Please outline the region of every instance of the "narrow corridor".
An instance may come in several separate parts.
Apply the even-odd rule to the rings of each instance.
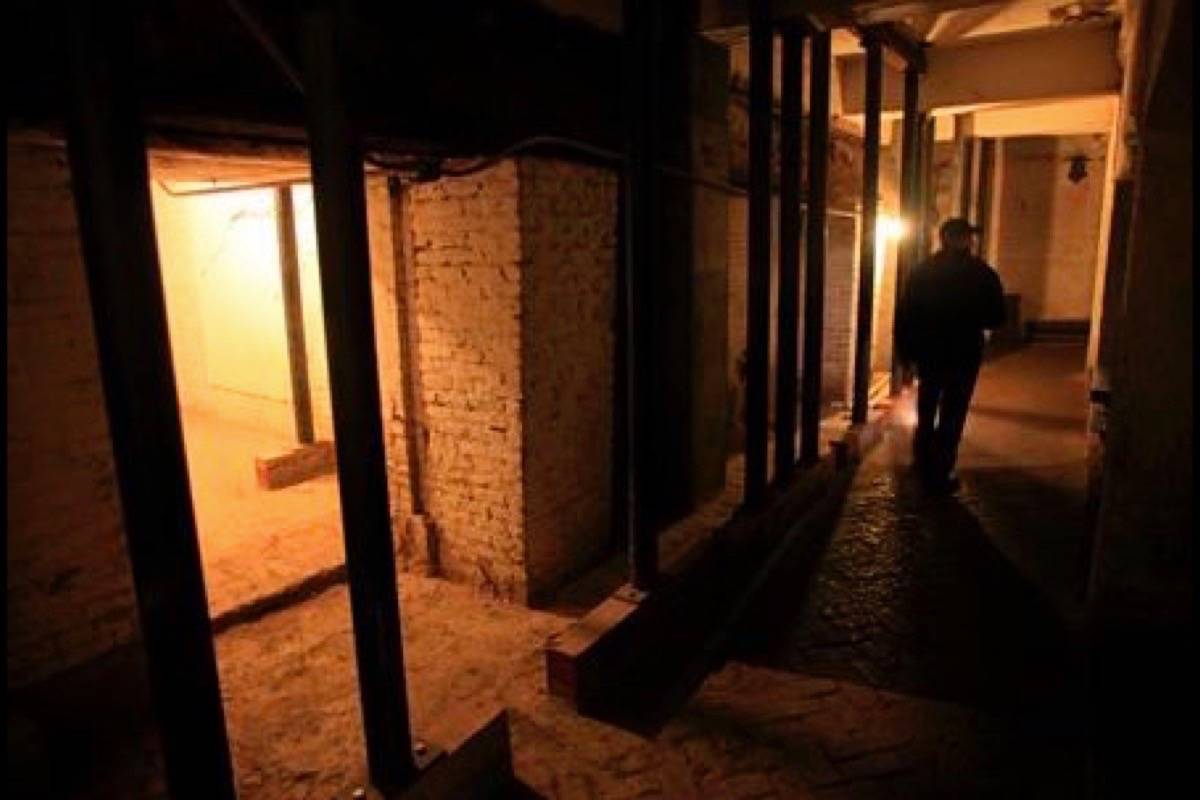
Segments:
[[[963,486],[955,498],[924,497],[910,472],[911,410],[901,407],[886,438],[861,466],[832,532],[806,543],[748,614],[729,664],[710,678],[682,716],[711,739],[714,720],[764,760],[758,770],[772,777],[764,796],[801,796],[815,788],[834,797],[996,796],[1073,797],[1084,791],[1086,751],[1081,709],[1085,672],[1076,646],[1083,571],[1081,555],[1084,505],[1085,403],[1080,346],[1035,345],[985,364],[969,420],[959,468]]]

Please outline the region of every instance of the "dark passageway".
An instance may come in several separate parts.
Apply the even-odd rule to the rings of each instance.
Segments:
[[[726,669],[714,676],[693,705],[702,707],[714,697],[732,699],[726,681],[779,686],[770,719],[788,718],[787,708],[799,705],[774,748],[816,745],[841,777],[830,782],[852,796],[874,796],[873,792],[1003,794],[1018,790],[1025,796],[1074,796],[1082,791],[1085,759],[1082,701],[1085,675],[1077,639],[1084,563],[1080,560],[1084,514],[1085,404],[1082,349],[1074,345],[1036,345],[985,364],[967,428],[960,465],[961,490],[951,498],[924,496],[910,473],[910,412],[901,408],[885,442],[863,462],[834,528],[799,548],[750,613]],[[729,720],[731,730],[771,731],[772,722],[743,707]],[[969,771],[953,761],[951,750],[974,750],[980,761]]]
[[[1194,681],[1192,407],[1192,9],[1182,0],[679,0],[462,0],[409,4],[341,0],[120,3],[17,1],[8,24],[14,94],[8,129],[8,762],[13,796],[77,798],[730,798],[1170,798],[1187,782]],[[960,450],[956,448],[982,330],[991,331]],[[913,465],[920,375],[920,476]]]

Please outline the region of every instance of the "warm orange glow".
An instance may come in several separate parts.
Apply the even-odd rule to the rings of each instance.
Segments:
[[[881,214],[877,219],[876,227],[877,245],[883,247],[889,241],[902,239],[908,232],[907,225],[903,219],[886,214]]]

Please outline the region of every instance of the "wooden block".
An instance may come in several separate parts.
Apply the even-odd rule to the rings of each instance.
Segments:
[[[255,464],[258,487],[269,490],[285,488],[322,475],[331,474],[336,471],[336,451],[332,441],[321,441],[310,445],[304,445],[289,452],[280,455],[256,458]]]

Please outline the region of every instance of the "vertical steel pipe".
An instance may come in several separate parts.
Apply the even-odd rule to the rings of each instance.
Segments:
[[[410,784],[417,772],[410,733],[384,445],[372,301],[363,160],[358,132],[354,126],[342,58],[349,50],[345,37],[345,19],[325,1],[307,5],[301,16],[305,93],[318,248],[343,527],[361,705],[370,782],[386,795]]]
[[[769,338],[770,330],[771,238],[771,163],[773,116],[773,33],[767,0],[751,0],[749,40],[750,79],[749,96],[749,191],[748,206],[746,326],[747,355],[744,501],[749,508],[758,507],[765,499],[767,480]]]
[[[876,231],[881,128],[882,74],[882,47],[877,38],[868,33],[865,38],[866,64],[864,156],[860,237],[860,256],[851,419],[854,424],[866,423],[869,399],[874,304],[873,300],[876,251]]]
[[[78,2],[68,20],[71,52],[67,148],[123,519],[151,692],[169,793],[176,798],[234,798],[235,790],[187,468],[149,189],[144,134],[140,125],[132,64],[134,20],[128,5]]]
[[[793,471],[796,459],[796,438],[799,362],[799,292],[801,253],[802,109],[802,77],[805,30],[792,24],[782,31],[779,238],[779,288],[778,297],[775,432],[775,481],[784,481]]]
[[[831,33],[825,31],[814,34],[811,40],[809,73],[810,77],[807,214],[805,241],[806,246],[803,354],[801,397],[801,464],[810,465],[819,459],[819,431],[821,411],[821,371],[822,367],[826,240],[826,214],[828,174],[831,48]]]

